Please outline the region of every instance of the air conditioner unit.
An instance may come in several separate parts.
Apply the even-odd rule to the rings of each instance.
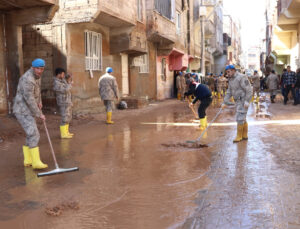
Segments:
[[[201,17],[202,16],[206,16],[207,12],[206,6],[200,6],[199,9],[199,16]]]

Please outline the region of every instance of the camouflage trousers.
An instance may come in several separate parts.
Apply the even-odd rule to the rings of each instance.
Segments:
[[[181,96],[181,100],[185,100],[184,99],[185,88],[180,88],[182,89],[178,89],[178,94],[179,92]]]
[[[270,91],[269,89],[270,95],[271,96],[276,96],[277,94],[277,89],[271,89]]]
[[[67,104],[63,105],[60,105],[59,107],[61,118],[61,125],[69,124],[71,122],[72,118],[72,106]]]
[[[224,86],[218,86],[217,91],[218,89],[218,93],[220,93],[224,95],[225,95],[226,89],[226,87]]]
[[[112,112],[113,104],[113,100],[104,100],[104,104],[106,108],[106,112]]]
[[[26,134],[26,141],[25,145],[29,147],[29,148],[33,148],[38,146],[38,141],[39,143],[40,136],[36,123],[35,119],[33,116],[29,115],[15,114],[16,117],[18,121],[24,130]]]
[[[259,87],[253,87],[253,96],[254,96],[256,92],[257,97],[259,97],[260,89]]]
[[[244,102],[242,101],[236,101],[236,119],[237,123],[241,125],[242,124],[244,124],[247,120],[246,121],[247,116],[248,108],[245,108],[244,106]]]

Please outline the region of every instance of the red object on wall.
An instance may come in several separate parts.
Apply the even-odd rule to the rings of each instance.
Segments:
[[[169,70],[172,71],[183,71],[187,69],[188,67],[189,59],[189,55],[188,55],[181,51],[177,49],[173,48],[173,49],[169,55]]]

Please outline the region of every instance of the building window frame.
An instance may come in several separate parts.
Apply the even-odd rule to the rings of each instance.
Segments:
[[[143,22],[143,0],[137,0],[137,20],[141,22]]]
[[[139,73],[141,74],[145,74],[149,73],[149,53],[147,52],[146,54],[138,56],[133,59],[133,64],[131,65],[138,67],[139,67]]]
[[[103,34],[92,31],[86,30],[84,31],[85,59],[85,70],[90,71],[88,70],[97,71],[102,71],[102,63],[103,59],[102,54],[102,35]]]
[[[173,23],[175,20],[175,0],[154,0],[154,7],[155,11],[162,15],[164,17],[172,21]]]
[[[161,73],[160,71],[161,79],[164,81],[166,81],[167,77],[166,74],[167,60],[164,56],[161,60]]]
[[[179,35],[180,35],[181,31],[181,13],[178,11],[176,11],[176,34]]]

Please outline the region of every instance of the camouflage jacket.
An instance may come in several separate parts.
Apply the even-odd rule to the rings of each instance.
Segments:
[[[227,81],[227,79],[223,76],[221,77],[219,77],[218,82],[218,87],[226,87]]]
[[[176,87],[177,89],[181,89],[182,88],[180,76],[179,74],[176,78]]]
[[[30,69],[22,75],[19,80],[16,96],[14,100],[13,111],[14,114],[31,115],[36,117],[40,117],[42,113],[39,108],[38,105],[42,102],[41,97],[41,80],[38,78],[36,78],[32,69]]]
[[[56,98],[57,104],[58,106],[65,105],[72,105],[72,98],[71,91],[72,85],[68,83],[65,79],[60,79],[56,77],[54,77],[54,79],[53,90],[54,90],[56,94]]]
[[[233,95],[234,100],[237,102],[246,102],[244,101],[250,102],[250,101],[252,97],[252,88],[248,79],[247,76],[244,75],[238,72],[236,72],[234,76],[230,78],[229,77],[228,88],[227,93],[224,99],[224,103],[226,104],[230,104],[230,99]]]
[[[260,77],[257,73],[255,76],[254,74],[251,78],[251,79],[253,83],[253,87],[256,88],[260,88]]]
[[[99,92],[100,95],[102,100],[113,100],[118,97],[118,86],[115,77],[107,73],[100,77],[98,82]]]
[[[178,75],[176,78],[176,87],[178,90],[185,89],[185,86],[186,82],[184,76],[182,76]]]
[[[274,90],[278,89],[279,81],[278,76],[275,74],[270,74],[267,78],[267,79],[266,83],[269,89],[270,90]]]

